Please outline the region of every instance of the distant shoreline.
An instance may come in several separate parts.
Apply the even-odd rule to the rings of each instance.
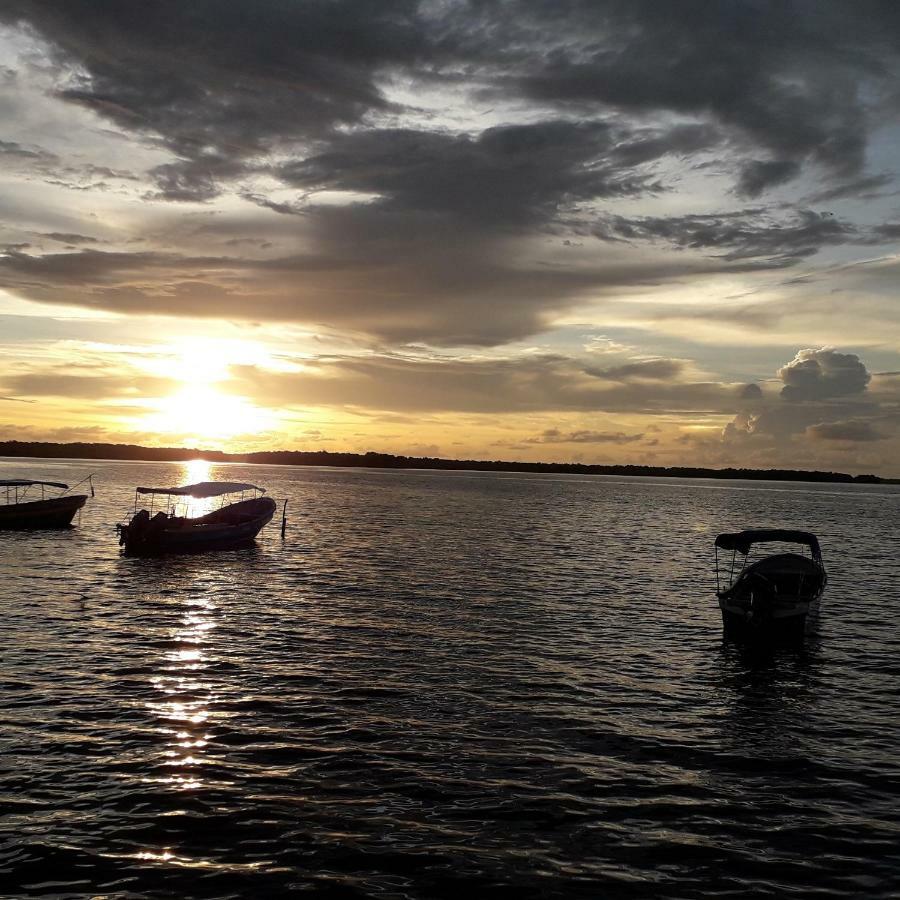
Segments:
[[[866,474],[853,476],[845,473],[778,469],[718,469],[694,467],[666,467],[635,465],[597,465],[573,463],[552,463],[447,459],[398,455],[370,452],[364,454],[323,451],[261,451],[246,453],[226,453],[221,451],[184,448],[155,448],[123,444],[31,442],[0,441],[0,456],[56,459],[60,458],[179,462],[201,459],[211,462],[220,462],[308,466],[353,467],[402,469],[493,471],[658,477],[704,478],[728,480],[763,480],[826,483],[899,484],[900,480]]]

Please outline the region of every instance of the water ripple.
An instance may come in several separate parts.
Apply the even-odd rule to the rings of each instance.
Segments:
[[[323,897],[450,898],[466,891],[498,897],[895,897],[900,883],[900,759],[900,592],[896,489],[882,487],[750,484],[450,473],[406,473],[226,466],[228,477],[265,484],[294,511],[285,542],[272,526],[252,550],[161,560],[125,559],[118,554],[112,525],[130,506],[134,484],[183,478],[176,464],[98,463],[98,497],[86,507],[80,527],[64,533],[0,534],[0,895],[104,898],[280,896],[294,892]],[[755,653],[724,643],[709,575],[714,533],[753,524],[815,529],[822,539],[831,578],[819,621],[802,649]],[[83,463],[5,461],[9,473],[76,481]]]

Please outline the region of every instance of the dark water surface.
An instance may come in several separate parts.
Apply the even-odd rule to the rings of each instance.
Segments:
[[[898,897],[900,891],[900,490],[880,487],[229,466],[0,460],[0,477],[45,477],[73,481],[93,470],[98,491],[77,528],[64,533],[0,534],[0,894],[4,897],[384,897]],[[712,542],[717,531],[769,524],[817,531],[831,578],[818,626],[803,649],[752,655],[723,642],[714,589]],[[202,480],[208,476],[250,480],[290,500],[287,540],[271,524],[253,550],[155,560],[120,558],[113,525],[132,504],[134,485]]]

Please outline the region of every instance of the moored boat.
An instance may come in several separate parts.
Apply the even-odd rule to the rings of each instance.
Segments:
[[[752,529],[736,533],[719,535],[715,540],[717,593],[726,635],[733,637],[800,637],[804,634],[808,613],[823,595],[827,580],[818,539],[809,532],[780,529]],[[754,547],[772,542],[785,543],[803,548],[804,552],[779,552],[766,554],[755,560],[751,559]],[[730,566],[726,574],[719,566],[719,550],[731,551]],[[720,575],[725,577],[724,587],[720,582]]]
[[[169,553],[238,549],[252,545],[259,532],[272,518],[276,510],[275,500],[263,496],[264,489],[250,484],[234,482],[202,482],[177,488],[156,488],[140,487],[136,489],[134,514],[128,523],[118,525],[119,541],[126,555],[157,555]],[[198,516],[178,515],[178,503],[193,500],[205,500],[240,495],[238,499]],[[166,497],[166,508],[153,514],[153,501],[156,496]],[[150,495],[151,509],[137,509],[138,495]],[[245,499],[247,493],[254,495]]]
[[[56,496],[46,496],[46,488],[68,491],[69,487],[66,483],[23,479],[0,480],[0,529],[12,530],[53,529],[65,528],[70,526],[75,515],[84,505],[88,497],[82,494],[70,495],[64,493]],[[40,487],[40,499],[34,489]]]

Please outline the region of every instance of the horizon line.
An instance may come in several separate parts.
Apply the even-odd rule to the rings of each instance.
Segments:
[[[149,447],[138,444],[75,441],[66,442],[10,440],[0,442],[0,456],[14,458],[57,459],[68,458],[118,461],[183,462],[199,459],[210,462],[281,465],[323,465],[338,468],[384,468],[436,470],[538,472],[637,477],[710,478],[724,480],[764,480],[809,482],[891,484],[900,483],[900,478],[864,473],[855,475],[841,472],[802,469],[677,466],[657,466],[629,463],[534,462],[524,461],[460,459],[440,457],[420,457],[369,450],[364,452],[321,450],[260,450],[237,453],[219,450],[181,447]],[[79,448],[93,448],[113,451],[109,456],[49,453],[45,455],[22,452],[3,453],[8,450],[40,448],[75,451]],[[309,457],[341,458],[341,462],[312,462]],[[272,456],[295,457],[283,460],[251,458]],[[421,463],[419,465],[390,465],[391,462]],[[164,454],[176,454],[177,457],[159,458]],[[154,454],[156,458],[142,456],[137,453]]]

